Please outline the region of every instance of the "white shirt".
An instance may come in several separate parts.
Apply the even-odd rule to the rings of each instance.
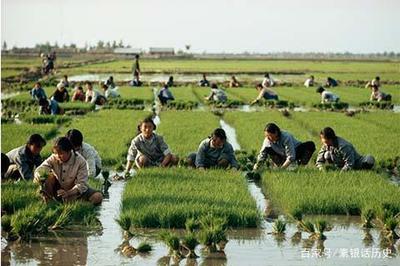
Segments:
[[[81,154],[87,162],[88,174],[91,178],[96,176],[96,166],[101,169],[102,167],[102,162],[100,157],[98,153],[94,148],[94,147],[87,143],[83,142],[81,147],[77,152]]]

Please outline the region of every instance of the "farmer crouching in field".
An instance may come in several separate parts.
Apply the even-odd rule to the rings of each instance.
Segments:
[[[316,91],[318,93],[321,95],[321,103],[335,103],[339,102],[340,99],[339,96],[336,95],[331,92],[326,90],[321,86],[317,88]]]
[[[156,130],[156,126],[152,119],[149,117],[143,120],[138,126],[138,135],[132,140],[128,151],[127,160],[126,170],[125,175],[128,175],[134,161],[138,169],[151,166],[166,167],[173,166],[178,164],[178,157],[172,154],[168,146],[165,142],[162,136],[158,135],[152,131]]]
[[[264,162],[269,156],[274,164],[278,167],[285,169],[293,169],[297,168],[298,164],[306,165],[309,161],[316,148],[314,142],[310,141],[304,142],[302,143],[294,138],[290,133],[281,130],[276,124],[272,123],[268,123],[265,128],[264,132],[265,138],[259,154],[256,163],[252,169],[257,170],[262,162]]]
[[[108,100],[112,98],[118,98],[120,95],[117,90],[118,89],[114,89],[110,87],[105,84],[102,84],[101,87],[102,87],[105,98]]]
[[[202,87],[208,87],[210,86],[210,82],[207,80],[206,75],[207,74],[203,74],[203,76],[202,80],[199,81],[199,85]]]
[[[69,96],[68,91],[67,91],[65,86],[64,83],[61,82],[57,85],[57,89],[56,89],[51,97],[51,98],[59,103],[68,102],[69,100]]]
[[[56,138],[53,148],[53,154],[42,163],[35,171],[35,183],[42,185],[42,195],[45,201],[47,202],[52,199],[65,202],[69,202],[80,199],[88,201],[96,205],[101,203],[103,198],[102,193],[89,187],[87,183],[88,179],[88,173],[85,159],[78,153],[73,150],[72,143],[65,137]]]
[[[85,102],[97,105],[104,105],[106,102],[106,98],[102,95],[96,90],[94,90],[91,82],[86,82],[86,89]]]
[[[324,163],[332,164],[336,167],[344,171],[355,169],[371,169],[374,165],[375,161],[374,157],[370,155],[362,156],[358,154],[353,145],[342,138],[337,136],[332,128],[326,126],[320,133],[321,143],[322,141],[322,146],[317,156],[316,165],[318,169],[323,170]]]
[[[338,82],[334,79],[330,77],[327,77],[326,83],[325,86],[328,87],[334,87],[338,86]]]
[[[59,106],[58,102],[52,99],[49,100],[44,98],[41,98],[39,101],[39,114],[42,115],[54,115],[63,114],[64,112],[64,110]]]
[[[210,101],[221,102],[223,103],[227,101],[227,97],[225,93],[222,89],[218,88],[217,84],[216,83],[212,83],[211,86],[211,91],[209,96],[205,97],[205,100]]]
[[[74,90],[74,92],[71,99],[72,102],[78,102],[76,101],[84,102],[85,100],[85,94],[83,90],[82,86],[76,86]]]
[[[377,85],[372,85],[371,88],[371,92],[370,101],[379,101],[377,102],[384,101],[391,101],[392,97],[391,94],[388,94],[381,91]]]
[[[158,94],[158,98],[162,106],[168,103],[168,101],[172,101],[175,100],[175,99],[172,93],[169,89],[169,87],[168,83],[164,83],[162,88],[159,92]]]
[[[250,104],[252,105],[258,102],[262,99],[269,100],[278,100],[278,96],[276,93],[276,92],[269,88],[265,87],[264,88],[261,83],[256,85],[256,89],[259,93],[256,99],[251,102]]]
[[[307,79],[306,80],[304,83],[304,86],[308,88],[309,87],[315,86],[314,85],[314,76],[312,75]]]
[[[32,89],[30,93],[32,97],[33,100],[37,100],[38,101],[42,98],[47,99],[46,93],[42,87],[40,82],[36,82],[33,89]]]
[[[14,149],[7,153],[7,156],[9,160],[9,166],[4,175],[4,179],[10,179],[17,180],[21,179],[28,180],[32,180],[34,167],[38,166],[42,163],[42,159],[40,155],[41,149],[47,144],[43,137],[38,134],[32,134],[25,145]],[[3,172],[3,165],[2,170]]]
[[[198,149],[197,153],[193,153],[188,156],[187,161],[189,166],[194,167],[199,169],[212,168],[214,167],[219,168],[226,168],[230,167],[238,169],[239,167],[238,163],[235,157],[234,151],[232,146],[227,140],[226,134],[224,130],[220,128],[214,130],[211,136],[201,142]]]
[[[67,132],[66,137],[69,139],[73,146],[74,150],[84,157],[83,158],[87,161],[88,176],[91,177],[96,177],[100,174],[102,167],[102,162],[100,157],[98,153],[93,146],[85,142],[83,142],[83,136],[81,132],[76,129],[72,129]]]

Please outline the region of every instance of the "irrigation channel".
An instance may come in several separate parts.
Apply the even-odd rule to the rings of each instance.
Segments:
[[[224,252],[213,255],[208,254],[202,251],[200,245],[195,251],[201,258],[191,260],[185,259],[180,261],[178,265],[345,265],[400,265],[400,258],[395,247],[386,247],[380,240],[379,230],[373,229],[366,231],[361,228],[360,217],[356,216],[323,216],[333,227],[332,231],[326,233],[327,239],[323,241],[315,241],[309,240],[307,234],[298,235],[295,224],[288,224],[286,234],[280,238],[271,234],[273,221],[269,219],[264,219],[259,227],[254,229],[236,229],[228,231],[228,242]],[[97,232],[63,231],[46,236],[34,238],[29,242],[12,242],[8,243],[2,237],[2,265],[15,265],[19,264],[30,265],[165,265],[174,264],[168,255],[168,248],[153,236],[158,234],[158,229],[138,229],[130,242],[131,246],[136,246],[144,240],[152,245],[152,251],[146,255],[138,255],[131,257],[124,256],[120,250],[120,246],[123,242],[123,232],[115,221],[119,214],[122,195],[126,182],[114,180],[101,207],[99,217],[103,229]],[[264,214],[267,206],[267,201],[260,187],[256,182],[248,181],[248,187],[249,191],[256,201],[259,211]],[[236,130],[224,121],[220,119],[220,126],[226,131],[228,140],[233,146],[235,150],[239,150],[240,146],[236,138]],[[158,106],[152,106],[159,124]]]

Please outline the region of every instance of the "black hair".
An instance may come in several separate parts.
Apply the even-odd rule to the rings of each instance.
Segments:
[[[261,83],[258,83],[255,87],[256,89],[261,88],[263,87]]]
[[[321,86],[319,86],[316,90],[317,93],[322,93],[325,89]]]
[[[67,79],[69,77],[66,75],[62,76]]]
[[[41,83],[39,82],[35,82],[35,85],[39,85],[41,88]]]
[[[39,106],[48,106],[49,104],[48,100],[45,98],[42,97],[40,98],[38,104],[39,102]]]
[[[151,123],[153,126],[153,130],[156,130],[157,127],[153,120],[152,116],[149,116],[145,118],[138,124],[137,129],[137,135],[141,134],[141,127],[143,123]]]
[[[269,73],[267,73],[263,76],[266,78],[269,78],[269,76],[270,78]]]
[[[171,77],[170,75],[169,80],[173,80],[174,79],[172,75]]]
[[[83,92],[83,90],[82,86],[78,86],[77,88],[78,90],[82,90]]]
[[[102,89],[108,89],[108,86],[105,84],[103,84],[101,85]]]
[[[333,140],[336,139],[336,135],[334,131],[331,127],[325,127],[325,128],[321,130],[320,135],[321,135],[325,138],[329,140]]]
[[[216,83],[212,83],[211,86],[211,88],[217,89],[218,87]]]
[[[113,76],[111,76],[110,75],[109,80],[113,80]]]
[[[374,78],[379,81],[381,79],[379,78],[381,77],[377,76]]]
[[[314,79],[314,76],[312,75],[311,74],[310,78]]]
[[[74,151],[74,149],[73,145],[70,140],[66,137],[58,137],[55,141],[53,147],[53,149],[58,149],[62,151],[68,152],[69,151]]]
[[[274,123],[268,123],[265,127],[264,131],[265,131],[269,132],[267,133],[278,134],[279,138],[281,135],[281,131],[279,127]]]
[[[85,84],[91,86],[92,86],[92,83],[90,81],[86,81]]]
[[[42,147],[46,145],[46,141],[45,140],[41,135],[37,134],[34,134],[30,136],[26,143],[28,145],[33,145]]]
[[[139,59],[139,54],[136,54],[135,57],[137,59]]]
[[[227,137],[225,132],[222,128],[218,128],[216,129],[212,132],[211,137],[215,137],[219,138],[224,141],[228,138]]]
[[[75,129],[72,129],[68,131],[65,136],[66,137],[68,138],[74,147],[78,147],[82,145],[83,141],[83,136],[81,132],[79,130]]]

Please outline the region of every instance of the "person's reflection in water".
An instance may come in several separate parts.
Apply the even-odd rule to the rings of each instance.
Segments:
[[[16,242],[10,242],[5,249],[9,249],[11,254],[13,255],[13,264],[28,263],[33,259],[39,265],[87,265],[88,246],[87,241],[87,233],[81,232],[68,232],[58,236],[55,234],[46,238],[32,239],[31,243],[23,242],[18,243]],[[2,250],[2,265],[6,265],[8,264],[3,264],[5,255]],[[8,256],[10,262],[11,256]]]

